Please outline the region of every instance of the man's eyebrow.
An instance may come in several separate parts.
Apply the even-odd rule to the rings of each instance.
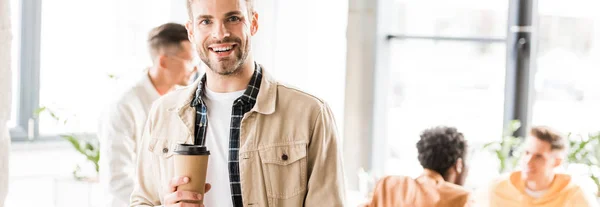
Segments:
[[[242,15],[242,12],[240,11],[231,11],[227,13],[226,12],[225,17],[227,17],[235,15]]]
[[[196,20],[207,19],[211,19],[214,17],[210,15],[198,15],[196,18]]]

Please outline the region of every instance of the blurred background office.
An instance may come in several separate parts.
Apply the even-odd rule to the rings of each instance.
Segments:
[[[511,160],[512,150],[494,152],[494,147],[483,148],[485,144],[507,140],[504,135],[524,136],[528,126],[547,125],[570,135],[574,146],[600,137],[590,136],[600,133],[600,13],[598,0],[457,0],[453,1],[433,0],[256,0],[260,28],[253,42],[254,57],[277,78],[324,99],[332,108],[342,138],[349,206],[355,206],[364,201],[377,178],[389,174],[417,176],[423,171],[417,159],[416,143],[422,130],[437,125],[455,126],[465,134],[470,146],[468,188],[475,190],[514,166],[500,167],[500,161]],[[9,188],[5,207],[35,206],[98,206],[101,192],[97,179],[97,139],[95,135],[100,110],[115,93],[151,64],[145,39],[151,28],[168,22],[185,23],[188,19],[184,0],[102,0],[9,0],[12,39],[10,57],[12,106],[7,126],[10,132]],[[575,175],[588,190],[597,192],[598,187],[590,177],[599,175],[600,144],[591,144],[572,154],[562,170]],[[515,131],[509,130],[518,122],[521,127]]]

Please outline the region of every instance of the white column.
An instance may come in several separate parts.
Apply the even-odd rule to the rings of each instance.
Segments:
[[[391,28],[385,20],[386,15],[384,13],[392,2],[391,0],[349,0],[349,10],[347,34],[346,84],[345,91],[344,153],[345,169],[349,189],[358,190],[358,182],[357,173],[361,167],[378,175],[382,174],[384,159],[387,155],[386,138],[386,100],[388,84],[387,52],[388,44],[386,37],[387,33]]]
[[[8,134],[8,130],[6,124],[11,112],[11,78],[12,78],[10,70],[11,39],[10,20],[10,5],[8,0],[0,0],[0,207],[4,205],[4,201],[8,192],[8,167],[10,138]]]

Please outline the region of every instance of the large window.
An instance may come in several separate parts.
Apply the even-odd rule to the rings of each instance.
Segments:
[[[467,187],[476,187],[491,180],[496,174],[496,163],[489,161],[496,159],[488,153],[481,151],[482,144],[499,139],[503,131],[504,111],[510,112],[516,109],[503,105],[505,96],[517,96],[525,91],[506,91],[507,87],[526,84],[520,79],[516,82],[506,80],[506,67],[507,57],[506,34],[516,28],[508,28],[508,1],[482,1],[462,0],[458,2],[402,0],[392,0],[394,4],[391,17],[394,22],[390,37],[389,81],[386,113],[386,155],[384,173],[416,176],[421,173],[415,145],[422,130],[439,125],[455,126],[464,133],[470,145],[471,155],[468,160],[473,167],[467,182]],[[536,42],[532,51],[532,76],[520,74],[519,78],[526,77],[534,83],[531,89],[534,97],[532,101],[524,100],[516,104],[517,109],[528,108],[527,104],[532,104],[531,111],[525,111],[532,117],[518,117],[522,119],[532,119],[529,125],[547,125],[566,133],[582,134],[600,131],[598,124],[600,113],[600,82],[596,80],[600,75],[600,19],[594,9],[600,6],[596,1],[581,1],[573,2],[550,0],[539,2],[535,10],[533,36]]]
[[[504,1],[485,0],[481,1],[473,0],[463,0],[450,2],[438,0],[391,0],[393,3],[393,12],[390,12],[395,27],[391,28],[391,32],[410,35],[433,36],[476,37],[506,37],[506,32],[508,8],[508,3]]]
[[[385,163],[385,173],[418,176],[422,171],[417,156],[416,143],[422,130],[439,125],[454,126],[464,133],[473,150],[487,142],[499,139],[502,135],[506,53],[504,39],[506,35],[507,13],[507,3],[502,1],[472,1],[464,0],[459,2],[398,0],[395,4],[394,21],[393,37],[390,42],[389,83],[387,101],[387,144],[389,153]],[[495,171],[483,168],[485,161],[480,159],[470,159],[484,171],[474,172],[470,175],[484,174]],[[470,176],[468,182],[472,183],[487,179],[479,176]]]
[[[39,105],[51,109],[61,118],[69,118],[69,122],[57,122],[47,113],[41,114],[39,118],[39,133],[42,137],[55,135],[66,132],[73,133],[92,133],[96,130],[98,118],[105,103],[112,100],[115,89],[115,77],[126,79],[133,78],[151,64],[146,47],[146,37],[151,28],[167,22],[171,16],[164,8],[169,8],[171,2],[158,0],[146,1],[126,1],[59,0],[55,1],[42,1],[42,14],[40,57],[40,74]]]
[[[35,125],[33,119],[33,110],[42,105],[54,110],[63,118],[75,116],[77,120],[72,120],[65,126],[58,124],[47,114],[42,114],[39,118],[39,135],[34,140],[53,138],[62,133],[93,133],[96,129],[97,118],[103,106],[111,97],[115,82],[109,75],[114,75],[120,78],[118,84],[126,84],[146,67],[150,65],[145,41],[151,28],[170,21],[181,23],[185,22],[186,15],[174,15],[173,12],[185,13],[185,1],[143,0],[99,0],[31,0],[25,1],[11,0],[11,17],[13,28],[12,54],[13,94],[13,110],[11,116],[11,139],[22,141],[35,134],[35,129],[29,130],[29,126]],[[96,206],[104,193],[95,182],[77,181],[73,179],[73,167],[78,163],[85,172],[90,163],[72,148],[68,142],[38,142],[31,143],[13,142],[10,160],[10,183],[6,206]],[[31,19],[35,17],[42,19],[41,23]],[[39,69],[30,62],[40,63]],[[31,194],[41,195],[31,200]],[[39,42],[35,39],[38,35],[42,37]],[[39,72],[39,82],[35,77]]]
[[[537,56],[537,72],[535,78],[535,88],[536,94],[533,106],[533,124],[540,125],[547,125],[556,128],[565,133],[583,133],[600,131],[600,84],[598,80],[600,74],[600,19],[595,8],[599,8],[600,4],[596,1],[579,1],[575,4],[569,1],[548,0],[550,1],[539,1],[537,20],[538,24],[537,28],[539,36]]]

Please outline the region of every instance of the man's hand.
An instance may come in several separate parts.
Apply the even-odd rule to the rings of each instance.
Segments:
[[[184,203],[186,202],[203,201],[203,195],[199,193],[188,191],[178,191],[177,188],[179,186],[185,184],[189,182],[189,177],[175,177],[169,181],[169,188],[167,194],[164,198],[165,204],[168,207],[204,207],[204,205],[195,203]],[[205,192],[208,192],[212,186],[210,184],[205,184]]]

